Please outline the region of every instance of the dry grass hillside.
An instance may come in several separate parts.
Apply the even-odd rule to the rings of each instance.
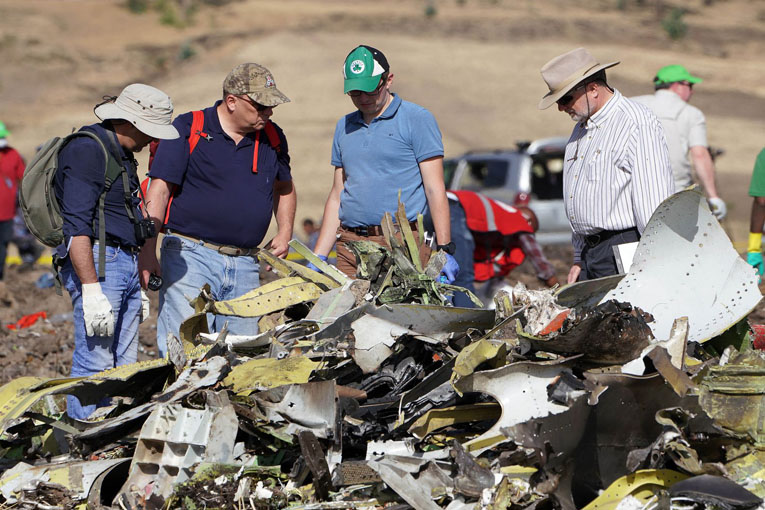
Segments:
[[[12,131],[11,141],[28,158],[41,140],[93,121],[92,107],[105,94],[116,95],[124,85],[137,80],[155,85],[172,95],[178,113],[211,104],[220,94],[220,85],[227,72],[237,63],[254,60],[271,68],[280,87],[293,101],[276,109],[274,119],[288,135],[299,199],[298,217],[319,217],[330,183],[329,153],[334,123],[353,106],[341,91],[341,63],[348,50],[362,42],[384,50],[395,74],[394,89],[407,99],[424,105],[437,116],[449,156],[469,149],[510,146],[514,141],[570,133],[571,120],[554,109],[539,112],[535,106],[546,89],[537,70],[551,57],[578,46],[587,46],[601,61],[620,60],[609,80],[627,96],[650,92],[652,75],[663,65],[679,62],[704,79],[692,101],[706,113],[710,143],[726,151],[718,161],[719,187],[731,210],[727,228],[736,241],[745,239],[749,211],[748,180],[754,158],[765,143],[765,88],[761,63],[765,48],[765,3],[753,0],[592,0],[588,2],[561,0],[255,0],[179,3],[196,6],[190,21],[177,14],[176,18],[184,27],[161,24],[161,14],[152,9],[136,15],[124,0],[4,0],[0,5],[0,117]],[[685,9],[686,37],[672,41],[660,22],[675,8]]]

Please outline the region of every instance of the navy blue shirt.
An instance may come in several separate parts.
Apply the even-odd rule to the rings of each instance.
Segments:
[[[88,236],[94,239],[98,238],[98,202],[105,185],[105,159],[103,151],[96,141],[88,137],[83,136],[74,138],[63,147],[59,154],[59,168],[54,180],[55,195],[59,203],[63,220],[63,233],[68,239],[73,236]],[[105,197],[105,230],[108,237],[120,244],[134,247],[138,245],[136,241],[134,226],[127,214],[124,196],[122,175],[112,185]],[[136,218],[140,218],[140,199],[137,193],[139,181],[133,166],[133,154],[118,145],[119,154],[114,150],[104,123],[87,126],[82,128],[93,132],[100,138],[104,145],[128,171],[130,188],[133,195],[132,201]]]
[[[257,247],[266,235],[273,212],[274,181],[291,181],[287,142],[281,129],[275,125],[281,142],[278,153],[269,143],[265,131],[260,130],[257,173],[252,172],[255,143],[255,132],[247,134],[237,145],[222,129],[216,109],[222,101],[218,101],[214,106],[204,109],[204,126],[202,131],[209,136],[200,138],[193,153],[189,155],[189,138],[192,120],[192,112],[178,116],[173,123],[181,136],[174,140],[162,140],[159,144],[149,174],[153,178],[158,178],[180,187],[172,202],[167,227],[181,233],[219,244],[250,248]]]

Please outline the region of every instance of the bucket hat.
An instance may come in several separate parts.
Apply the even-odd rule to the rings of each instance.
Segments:
[[[224,92],[236,95],[246,95],[259,104],[269,107],[273,107],[283,103],[290,102],[289,98],[277,89],[272,73],[265,67],[255,63],[244,63],[237,66],[228,74],[223,83],[223,88]]]
[[[350,52],[345,60],[343,69],[344,83],[344,93],[355,90],[367,92],[372,92],[378,87],[380,80],[380,76],[389,70],[389,65],[387,60],[382,52],[372,47],[364,45],[360,45]]]
[[[702,79],[691,75],[685,67],[681,65],[668,65],[659,70],[654,78],[654,84],[657,85],[669,84],[675,82],[686,81],[693,84],[700,83],[703,81]]]
[[[545,64],[541,69],[542,76],[550,91],[541,99],[538,109],[546,109],[587,78],[594,75],[600,71],[618,65],[619,61],[601,65],[585,48],[578,48],[554,58]]]
[[[145,84],[136,83],[127,86],[113,102],[111,101],[98,105],[94,110],[95,115],[101,120],[118,119],[129,121],[141,132],[156,139],[174,139],[179,137],[179,133],[172,124],[173,107],[170,97],[160,90]]]

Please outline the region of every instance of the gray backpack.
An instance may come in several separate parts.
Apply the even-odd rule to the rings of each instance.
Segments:
[[[63,221],[54,188],[54,179],[59,167],[58,155],[61,149],[72,139],[79,136],[86,136],[96,140],[104,152],[105,164],[105,188],[100,197],[98,209],[99,219],[99,278],[104,278],[105,258],[105,235],[104,204],[105,196],[114,181],[122,174],[123,182],[127,183],[127,171],[109,152],[99,137],[90,131],[81,130],[62,137],[54,137],[44,143],[26,167],[19,189],[19,204],[26,224],[29,230],[42,244],[54,248],[64,242],[62,227]]]

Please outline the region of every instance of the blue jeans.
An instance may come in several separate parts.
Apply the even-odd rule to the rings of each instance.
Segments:
[[[11,241],[13,234],[13,220],[8,220],[6,221],[0,221],[0,280],[2,280],[4,275],[4,271],[7,253],[8,242]]]
[[[453,284],[459,286],[464,287],[475,294],[473,255],[475,247],[475,242],[472,234],[467,225],[466,213],[460,203],[449,199],[450,213],[450,220],[451,240],[455,243],[456,249],[454,256],[459,265],[459,272]],[[454,306],[461,307],[472,308],[476,306],[464,292],[455,292],[453,300]]]
[[[141,299],[137,263],[137,256],[116,247],[107,246],[105,250],[106,261],[105,278],[100,280],[101,289],[109,301],[114,312],[115,324],[114,335],[110,337],[87,336],[83,315],[81,283],[72,265],[71,260],[67,258],[61,270],[62,281],[72,300],[75,345],[70,376],[77,377],[88,376],[118,366],[137,362],[138,348],[138,328],[141,309]],[[109,398],[105,398],[98,403],[83,406],[76,397],[69,395],[67,399],[67,412],[70,417],[78,419],[85,419],[98,407],[109,405]],[[94,262],[98,271],[98,243],[93,246]]]
[[[195,312],[188,300],[198,297],[202,285],[210,284],[212,297],[216,300],[229,300],[240,296],[260,286],[259,275],[260,267],[257,259],[247,256],[236,257],[220,254],[215,250],[181,237],[168,234],[163,239],[161,250],[161,266],[163,285],[159,292],[159,311],[157,327],[157,343],[160,356],[165,357],[167,350],[167,334],[178,336],[180,324]],[[248,335],[258,334],[258,318],[242,317],[208,314],[208,324],[210,332],[222,330],[224,322],[228,322],[228,331],[233,334]]]

